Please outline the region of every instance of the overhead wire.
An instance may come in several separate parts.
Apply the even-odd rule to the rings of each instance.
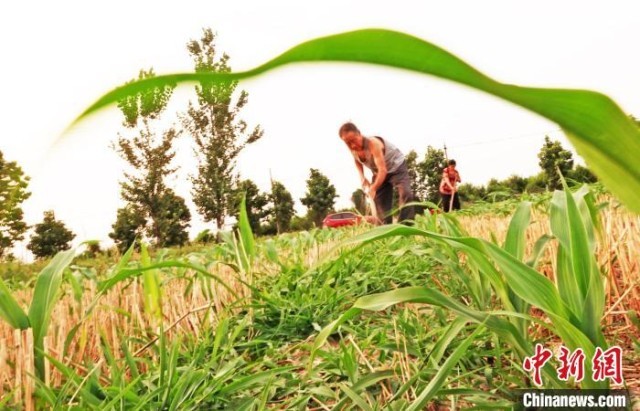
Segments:
[[[455,149],[467,147],[494,143],[521,139],[544,136],[558,132],[563,131],[559,128],[554,129],[543,132],[530,133],[507,137],[495,139],[487,140],[480,140],[468,143],[461,144],[445,145],[449,149],[453,148]]]

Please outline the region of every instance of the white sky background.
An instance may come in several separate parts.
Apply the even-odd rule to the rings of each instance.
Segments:
[[[229,53],[233,70],[245,70],[262,63],[304,40],[354,29],[376,27],[407,32],[443,47],[497,80],[518,85],[590,89],[607,93],[628,113],[640,114],[640,59],[638,55],[640,4],[634,1],[393,1],[325,1],[316,3],[296,1],[201,1],[163,2],[118,0],[109,2],[33,1],[7,3],[0,16],[1,89],[0,96],[0,149],[8,160],[16,160],[32,179],[29,188],[33,195],[24,205],[28,225],[42,221],[42,212],[51,208],[77,235],[76,242],[92,239],[107,240],[120,202],[118,181],[122,178],[123,163],[109,146],[122,129],[120,112],[113,107],[87,120],[54,145],[68,124],[99,96],[136,76],[139,69],[152,67],[159,74],[193,70],[185,45],[189,39],[200,37],[202,27],[212,27],[218,34],[218,49]],[[517,107],[470,89],[426,76],[373,66],[325,63],[289,66],[239,84],[249,92],[249,102],[242,116],[252,126],[260,123],[266,135],[242,153],[238,167],[243,178],[253,179],[263,191],[269,189],[269,171],[292,192],[300,212],[310,167],[319,168],[338,189],[337,208],[349,206],[350,195],[358,186],[358,177],[347,149],[336,134],[343,121],[353,120],[366,135],[383,135],[406,153],[413,148],[422,156],[428,145],[447,145],[450,157],[456,158],[463,182],[486,183],[491,177],[504,178],[512,174],[527,176],[538,172],[537,154],[546,133],[569,147],[556,125]],[[188,177],[195,167],[188,135],[180,140],[175,164],[181,167],[169,184],[191,204]],[[171,122],[195,95],[190,86],[178,89],[164,118]],[[213,224],[203,224],[193,209],[192,235]],[[18,257],[29,258],[22,245],[17,251]]]

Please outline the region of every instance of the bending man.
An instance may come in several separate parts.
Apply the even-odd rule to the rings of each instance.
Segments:
[[[390,224],[392,220],[391,212],[393,197],[393,190],[397,188],[400,207],[413,200],[413,194],[411,188],[409,175],[404,155],[394,146],[380,137],[364,137],[354,123],[344,123],[340,128],[339,135],[349,148],[354,158],[356,168],[360,176],[363,189],[374,200],[379,218],[386,224]],[[415,217],[414,207],[405,207],[400,210],[400,221],[411,220]],[[368,181],[364,174],[363,166],[368,168],[373,172],[372,182]]]

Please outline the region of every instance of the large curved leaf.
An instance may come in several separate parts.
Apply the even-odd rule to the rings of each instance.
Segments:
[[[299,62],[332,61],[369,63],[399,68],[432,75],[466,85],[512,102],[548,118],[561,126],[578,152],[606,186],[632,210],[640,213],[640,168],[636,159],[640,149],[640,130],[610,98],[600,93],[584,90],[550,89],[521,87],[497,82],[445,50],[418,38],[402,33],[380,29],[366,29],[324,37],[302,43],[255,69],[239,73],[189,73],[168,75],[140,80],[115,89],[103,96],[78,117],[77,121],[102,108],[133,94],[152,88],[186,82],[237,80],[254,76],[283,65]]]

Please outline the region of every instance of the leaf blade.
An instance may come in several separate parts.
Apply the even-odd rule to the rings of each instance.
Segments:
[[[449,52],[433,44],[407,34],[381,29],[365,29],[320,38],[301,43],[255,69],[239,73],[181,73],[144,79],[116,88],[102,97],[80,115],[73,124],[102,108],[133,94],[157,87],[172,86],[179,83],[208,81],[221,82],[234,81],[254,76],[287,64],[305,62],[359,62],[398,68],[431,75],[456,82],[488,93],[524,107],[557,123],[565,132],[578,153],[606,186],[632,210],[640,213],[640,169],[635,158],[640,149],[640,131],[612,99],[602,94],[586,90],[550,89],[523,87],[501,83],[492,79]]]

